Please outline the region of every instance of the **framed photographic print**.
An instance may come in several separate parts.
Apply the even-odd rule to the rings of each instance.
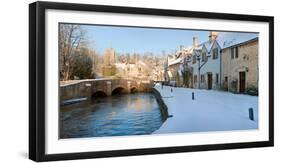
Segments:
[[[36,2],[29,5],[29,49],[30,53],[29,100],[29,158],[35,161],[45,161],[138,155],[196,151],[216,150],[273,146],[273,97],[274,85],[273,80],[274,18],[269,16],[245,15],[157,9],[47,2]]]

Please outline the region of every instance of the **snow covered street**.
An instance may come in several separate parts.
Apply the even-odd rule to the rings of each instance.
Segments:
[[[178,88],[166,86],[161,87],[161,85],[157,85],[153,87],[159,91],[161,95],[163,100],[167,106],[169,115],[172,115],[172,117],[168,118],[159,129],[154,132],[154,134],[163,133],[170,133],[193,132],[216,131],[239,130],[258,129],[258,96],[243,95],[239,94],[235,94],[228,92],[219,91],[211,90],[204,90],[185,88]],[[254,121],[250,120],[248,112],[249,108],[253,108],[254,112]],[[192,92],[194,92],[195,100],[192,100]],[[171,92],[171,88],[174,90]]]

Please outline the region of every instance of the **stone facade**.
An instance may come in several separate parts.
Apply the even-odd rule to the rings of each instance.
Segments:
[[[110,49],[106,49],[106,51],[103,57],[104,66],[110,66],[115,64],[115,50],[112,48],[108,48]]]
[[[114,76],[116,74],[115,57],[116,57],[115,54],[115,50],[112,48],[108,48],[110,49],[107,49],[103,57],[103,58],[102,75],[105,76]]]
[[[223,83],[222,88],[232,92],[243,93],[258,94],[258,38],[254,38],[256,39],[249,40],[245,42],[231,46],[222,50],[222,73]]]
[[[119,63],[115,64],[117,72],[115,76],[118,78],[128,79],[133,80],[162,80],[157,78],[159,75],[163,76],[163,74],[159,74],[162,72],[160,72],[161,70],[160,69],[157,75],[156,73],[157,71],[150,66],[145,63],[144,62],[139,60],[133,63]]]
[[[180,65],[183,63],[178,62],[180,63],[176,63],[169,66],[169,71],[170,71],[172,75],[170,77],[170,81],[176,81],[177,77],[178,69],[179,71]]]
[[[184,67],[183,76],[187,75],[187,84],[184,85],[191,88],[204,89],[221,89],[237,93],[246,93],[256,95],[258,94],[258,37],[246,39],[242,38],[231,38],[231,40],[225,40],[225,38],[220,38],[218,32],[210,32],[208,41],[199,44],[194,48],[191,56],[184,58]],[[197,44],[193,44],[193,46]]]
[[[168,56],[165,64],[164,65],[164,70],[165,72],[163,73],[165,77],[164,77],[166,81],[172,81],[177,83],[175,85],[179,87],[185,87],[189,84],[186,81],[186,77],[184,61],[185,59],[190,57],[192,54],[194,47],[197,46],[198,42],[198,41],[197,37],[194,37],[193,40],[193,46],[189,47],[185,47],[181,46],[181,48],[172,55],[170,55]]]

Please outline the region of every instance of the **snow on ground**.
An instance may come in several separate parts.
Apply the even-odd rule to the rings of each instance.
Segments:
[[[162,98],[167,106],[169,115],[173,115],[173,117],[167,119],[159,129],[154,132],[155,134],[162,133],[198,132],[213,131],[239,130],[254,129],[258,129],[258,97],[254,96],[238,94],[234,94],[229,92],[218,91],[212,90],[204,90],[184,88],[177,88],[173,87],[165,86],[164,85],[162,90],[160,85],[156,85],[155,88],[159,91],[162,96]],[[255,121],[250,120],[248,110],[249,108],[253,108]],[[195,100],[192,100],[192,91],[195,95]],[[171,87],[174,90],[171,93]]]

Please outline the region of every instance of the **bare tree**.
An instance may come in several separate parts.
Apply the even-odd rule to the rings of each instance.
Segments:
[[[81,44],[81,43],[85,42],[85,31],[80,27],[82,26],[71,24],[60,24],[59,29],[59,45],[60,65],[60,74],[61,80],[69,80],[70,76],[70,70],[72,62],[73,62],[74,54],[79,48]]]

